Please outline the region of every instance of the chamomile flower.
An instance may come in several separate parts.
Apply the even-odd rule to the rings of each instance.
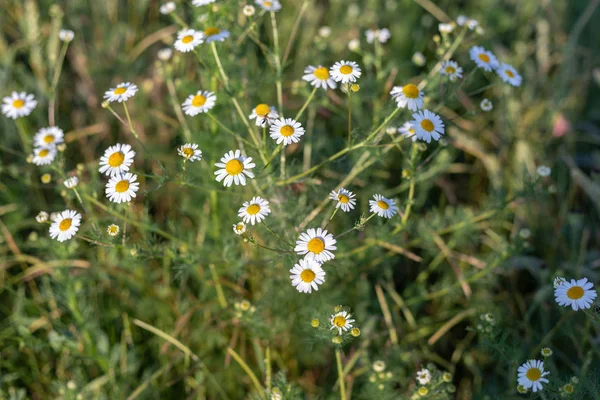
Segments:
[[[454,25],[451,23],[440,23],[438,26],[440,33],[448,34],[452,32],[454,29]]]
[[[233,224],[233,232],[238,235],[241,235],[246,232],[246,225],[245,223],[240,221],[239,223]]]
[[[339,336],[340,335],[349,330],[353,327],[353,322],[355,322],[355,319],[351,319],[352,315],[346,311],[340,311],[330,317],[330,323],[331,325],[330,330],[338,329]]]
[[[109,236],[113,236],[113,237],[118,235],[120,230],[119,226],[115,224],[112,224],[107,227],[107,233]]]
[[[555,289],[559,287],[562,283],[566,282],[566,279],[563,277],[555,277],[554,281],[553,282],[553,286]]]
[[[540,165],[537,169],[536,172],[539,176],[544,178],[550,176],[551,172],[551,168],[548,168],[550,167],[544,165]]]
[[[207,44],[214,41],[218,41],[222,42],[227,38],[230,36],[230,32],[226,30],[222,30],[218,28],[214,27],[209,27],[204,30],[204,40]]]
[[[39,223],[43,223],[47,221],[49,217],[49,215],[48,213],[44,211],[40,211],[36,217],[36,221]]]
[[[458,66],[457,62],[451,60],[447,60],[442,63],[440,71],[441,75],[448,77],[450,81],[454,81],[458,78],[462,78],[463,69]]]
[[[196,160],[201,160],[202,156],[202,151],[198,149],[198,144],[192,143],[188,143],[181,146],[177,149],[178,154],[187,160],[191,162],[198,161]]]
[[[381,217],[384,217],[389,219],[393,217],[398,211],[398,207],[393,199],[388,199],[379,194],[373,196],[374,200],[369,200],[370,207],[370,211],[376,214]]]
[[[389,30],[386,28],[382,28],[384,29],[369,29],[365,31],[365,33],[366,39],[368,43],[372,43],[376,40],[381,43],[385,43],[391,38],[391,34]]]
[[[379,373],[384,371],[386,367],[386,363],[382,360],[376,360],[372,365],[372,367],[375,372]]]
[[[255,0],[255,4],[256,4],[264,10],[269,11],[273,11],[275,12],[280,10],[282,6],[281,5],[279,1],[280,0]]]
[[[475,30],[479,24],[478,21],[467,17],[463,15],[459,15],[456,21],[459,26],[463,26],[466,25],[469,29],[470,30]]]
[[[470,49],[469,53],[471,60],[475,62],[477,66],[485,71],[489,72],[494,70],[498,65],[498,61],[493,53],[480,46],[474,46]]]
[[[304,135],[305,131],[301,124],[293,119],[289,118],[283,118],[278,120],[273,121],[270,130],[270,137],[275,140],[277,144],[283,143],[284,147],[290,144],[299,142],[301,137]]]
[[[161,14],[166,15],[167,15],[175,11],[176,7],[175,3],[172,1],[170,1],[160,6],[159,10]]]
[[[42,128],[35,134],[34,139],[34,146],[39,147],[50,146],[59,144],[64,142],[64,134],[61,128],[54,126],[52,127]]]
[[[65,180],[63,183],[66,188],[71,189],[75,188],[78,185],[79,181],[78,177],[74,176],[72,176]]]
[[[108,176],[118,175],[128,171],[130,166],[133,164],[133,160],[136,153],[129,144],[117,144],[106,149],[103,156],[100,159],[99,166],[100,164],[99,172],[106,174]]]
[[[399,108],[407,108],[412,111],[415,111],[423,107],[423,102],[424,94],[416,85],[412,84],[408,84],[403,86],[396,86],[391,90],[390,94],[392,98],[396,101]]]
[[[317,292],[318,286],[324,283],[326,274],[320,264],[312,259],[305,259],[300,260],[293,268],[289,270],[292,284],[300,293],[311,293],[313,289]]]
[[[444,123],[441,118],[436,114],[426,109],[417,112],[412,115],[413,119],[410,123],[417,135],[418,139],[423,140],[430,144],[431,139],[438,141],[445,131]]]
[[[181,52],[189,52],[199,45],[204,42],[204,33],[200,32],[193,29],[184,29],[178,33],[177,39],[174,44],[175,49]]]
[[[195,116],[201,113],[205,113],[211,110],[214,106],[216,102],[217,96],[212,92],[199,90],[196,94],[189,95],[185,101],[182,105],[183,110],[187,115],[191,116]]]
[[[56,156],[57,151],[55,146],[50,145],[48,146],[39,147],[34,149],[34,155],[32,160],[33,164],[40,166],[44,165],[48,165],[52,163]]]
[[[331,76],[336,82],[347,83],[355,82],[361,75],[361,70],[359,66],[356,62],[352,61],[346,61],[342,60],[337,62],[331,67],[329,72]]]
[[[254,108],[249,116],[251,120],[255,119],[255,125],[261,127],[265,127],[270,124],[275,120],[279,118],[279,114],[274,107],[264,103],[260,103]]]
[[[158,51],[157,55],[159,59],[160,60],[164,62],[168,61],[172,56],[173,52],[174,51],[170,48],[163,48]]]
[[[34,94],[28,94],[25,92],[18,93],[13,91],[11,95],[3,98],[2,113],[6,116],[10,118],[15,119],[22,117],[27,116],[35,109],[37,102],[34,98]]]
[[[530,388],[534,393],[543,389],[542,383],[549,383],[548,379],[544,378],[550,373],[544,370],[544,365],[543,361],[537,360],[530,360],[522,364],[518,369],[518,376],[517,380],[518,384],[529,390]]]
[[[115,102],[115,101],[120,103],[126,101],[137,93],[138,87],[134,84],[129,82],[119,83],[116,88],[112,88],[104,93],[104,98],[109,102]]]
[[[130,173],[125,173],[110,177],[109,181],[106,185],[105,194],[109,200],[115,203],[120,203],[129,202],[136,197],[136,193],[139,189],[139,182],[137,182],[137,175]]]
[[[243,222],[248,223],[254,225],[264,220],[271,212],[268,201],[260,197],[256,196],[249,201],[244,202],[242,206],[238,211],[238,216],[243,219]]]
[[[243,8],[243,13],[246,17],[250,17],[254,15],[256,11],[255,10],[254,6],[250,5],[245,5]]]
[[[246,177],[250,178],[254,178],[254,174],[250,170],[255,167],[251,157],[247,157],[241,154],[241,150],[236,150],[234,151],[230,151],[221,158],[221,162],[215,164],[219,169],[214,172],[217,181],[219,182],[223,181],[224,186],[228,187],[233,184],[238,185],[246,185]]]
[[[323,88],[324,90],[328,90],[328,88],[334,89],[338,86],[335,81],[331,76],[329,70],[321,65],[317,67],[311,65],[305,68],[304,73],[303,80],[309,82],[313,86],[319,88]]]
[[[210,4],[215,2],[215,0],[192,0],[192,4],[196,7],[198,7]]]
[[[82,217],[80,213],[72,210],[65,210],[60,212],[53,221],[49,229],[49,232],[52,239],[56,239],[60,242],[63,242],[72,238],[79,229]]]
[[[305,258],[312,259],[322,263],[335,258],[335,255],[331,252],[337,249],[335,245],[336,241],[332,234],[327,231],[320,228],[314,229],[311,228],[301,234],[296,242],[296,245],[294,251],[301,255],[306,255]]]
[[[515,68],[508,64],[504,63],[500,63],[496,70],[497,73],[501,78],[504,82],[506,82],[515,87],[521,86],[522,80],[521,75],[517,72]]]
[[[480,104],[480,108],[484,111],[488,112],[492,110],[493,109],[493,105],[492,101],[486,98],[483,98]]]
[[[403,137],[408,138],[409,138],[414,142],[416,142],[417,138],[415,131],[410,122],[406,122],[399,128],[398,129],[398,133],[400,133]]]
[[[576,311],[580,309],[589,309],[594,300],[597,296],[597,292],[592,289],[594,285],[585,278],[577,280],[571,279],[571,282],[565,281],[563,282],[556,288],[554,293],[556,302],[560,305],[566,307],[571,306],[572,309]]]
[[[431,373],[428,369],[424,368],[416,372],[416,378],[420,385],[426,385],[430,383],[431,379]]]
[[[348,42],[348,49],[351,51],[355,52],[359,50],[360,48],[360,40],[356,39],[353,39]]]
[[[548,357],[552,356],[553,352],[549,347],[545,347],[541,349],[541,352],[540,352],[543,357]]]
[[[60,29],[58,33],[59,39],[64,42],[69,42],[73,40],[74,38],[74,33],[72,30],[64,29]]]
[[[354,198],[355,194],[350,191],[343,188],[341,188],[337,191],[333,190],[330,195],[329,198],[337,202],[336,204],[336,208],[341,208],[343,212],[348,212],[355,208],[356,202]]]

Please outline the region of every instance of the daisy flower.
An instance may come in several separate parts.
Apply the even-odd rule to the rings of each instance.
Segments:
[[[488,112],[492,110],[493,108],[493,104],[490,99],[485,98],[481,101],[480,106],[480,108],[484,111]]]
[[[79,181],[78,177],[74,176],[67,179],[63,182],[64,186],[68,188],[68,189],[72,189],[76,187],[78,185]]]
[[[540,165],[537,169],[536,172],[539,176],[544,177],[544,178],[550,176],[551,172],[551,168],[548,168],[550,167],[544,165]]]
[[[302,259],[289,270],[292,284],[300,293],[311,293],[313,289],[317,292],[318,286],[324,283],[326,274],[319,263],[311,259]]]
[[[283,143],[284,147],[290,144],[299,142],[302,135],[304,135],[305,131],[301,124],[293,119],[289,118],[282,118],[282,119],[273,121],[273,122],[270,128],[270,137],[275,140],[277,144]]]
[[[60,29],[58,33],[59,39],[64,42],[69,42],[73,40],[74,38],[74,33],[72,30],[64,29]]]
[[[336,241],[331,233],[320,228],[314,229],[311,228],[301,234],[298,240],[296,241],[295,252],[301,255],[306,255],[305,258],[312,259],[322,263],[335,258],[335,255],[331,252],[337,249],[335,245]]]
[[[424,368],[416,372],[416,378],[420,385],[427,385],[431,380],[431,373],[428,369]]]
[[[243,8],[243,13],[246,17],[250,17],[254,15],[255,14],[255,10],[254,6],[250,5],[245,5]]]
[[[241,235],[246,232],[246,225],[245,223],[240,221],[239,223],[233,224],[233,230],[235,234],[240,235]]]
[[[185,101],[182,105],[183,110],[187,115],[191,116],[195,116],[201,113],[205,113],[211,110],[214,106],[216,102],[217,96],[212,92],[199,90],[195,95],[189,95]]]
[[[11,95],[3,98],[2,113],[6,116],[10,118],[15,119],[22,117],[27,116],[35,109],[37,102],[34,98],[34,94],[28,94],[25,92],[18,93],[13,91]]]
[[[337,329],[340,336],[344,332],[348,331],[353,327],[352,323],[355,322],[355,319],[351,319],[352,315],[346,311],[341,311],[331,316],[330,321],[331,326],[330,330]]]
[[[571,282],[565,281],[560,283],[554,292],[556,302],[560,305],[566,307],[571,306],[572,309],[576,311],[579,309],[589,309],[594,300],[597,296],[597,292],[592,289],[594,285],[585,278],[577,280],[571,279]]]
[[[204,33],[191,29],[186,29],[179,32],[176,40],[174,44],[175,49],[181,52],[187,52],[191,51],[200,44],[204,42]]]
[[[521,75],[517,72],[515,68],[510,65],[505,63],[501,63],[496,69],[497,74],[499,75],[504,82],[506,82],[515,87],[521,86],[522,80]]]
[[[36,221],[39,223],[43,223],[47,221],[49,217],[49,215],[48,213],[44,211],[40,211],[36,217]]]
[[[439,25],[438,23],[438,28],[440,32],[440,33],[444,33],[446,34],[451,33],[454,29],[454,25],[451,23],[440,23]]]
[[[470,49],[469,53],[471,60],[475,62],[477,66],[485,71],[489,72],[493,70],[498,67],[498,62],[494,54],[482,47],[478,46],[474,46]]]
[[[215,2],[215,0],[193,0],[192,3],[195,7],[198,7],[210,4]]]
[[[238,216],[243,219],[243,222],[252,224],[253,225],[259,223],[265,219],[267,215],[271,213],[268,201],[260,197],[256,196],[249,201],[244,202],[242,206],[238,211]]]
[[[251,157],[247,157],[241,154],[240,150],[230,151],[221,158],[221,162],[214,164],[221,169],[214,172],[217,181],[219,182],[224,181],[224,186],[229,187],[234,183],[236,185],[246,185],[246,177],[250,178],[254,178],[254,174],[250,170],[255,167]]]
[[[79,229],[82,217],[80,213],[72,210],[66,210],[59,213],[53,221],[49,229],[49,232],[52,239],[56,239],[60,242],[63,242],[72,238]]]
[[[279,118],[279,114],[275,108],[264,103],[260,103],[254,108],[249,116],[250,120],[255,119],[255,125],[261,127],[265,127],[271,124],[274,120]]]
[[[341,208],[344,212],[348,212],[355,208],[356,202],[354,198],[355,194],[350,191],[343,188],[340,188],[337,192],[333,190],[330,195],[329,198],[335,201],[337,201],[336,208]]]
[[[381,372],[383,372],[385,370],[386,366],[385,362],[382,360],[376,360],[372,365],[373,370],[378,373]]]
[[[406,122],[401,126],[403,127],[398,128],[398,133],[400,133],[403,137],[408,138],[409,138],[414,142],[416,142],[417,138],[417,136],[410,122]]]
[[[42,147],[47,146],[56,145],[64,142],[64,134],[61,128],[55,127],[42,128],[35,134],[34,139],[34,146],[38,147]]]
[[[530,360],[522,364],[518,369],[518,376],[517,380],[518,384],[529,390],[530,388],[534,393],[543,389],[542,383],[549,383],[548,379],[544,378],[550,372],[544,372],[544,365],[543,361],[537,360]]]
[[[459,15],[456,21],[459,26],[462,26],[467,25],[467,26],[470,30],[474,30],[478,25],[478,21],[467,17],[463,15]]]
[[[278,0],[255,0],[255,4],[256,4],[263,9],[267,11],[273,11],[275,12],[280,10],[282,6]]]
[[[139,184],[137,181],[137,175],[130,173],[125,173],[110,177],[109,181],[106,185],[105,194],[109,200],[115,203],[120,203],[129,202],[136,197],[136,193],[139,189]]]
[[[103,173],[109,176],[119,175],[120,174],[128,171],[130,166],[133,164],[133,159],[136,153],[129,144],[117,144],[106,149],[103,156],[100,159],[99,166],[100,164],[99,172]]]
[[[329,70],[321,65],[315,67],[311,65],[305,68],[304,73],[305,75],[301,78],[305,81],[309,82],[312,86],[326,90],[329,88],[334,89],[337,87],[335,80],[331,78]]]
[[[109,236],[113,236],[113,237],[118,235],[120,230],[119,226],[115,224],[112,224],[107,227],[107,233]]]
[[[34,149],[34,155],[32,161],[34,164],[39,166],[51,164],[56,157],[57,151],[55,146],[50,145],[50,146],[39,147]]]
[[[198,149],[198,144],[192,143],[188,143],[181,146],[177,149],[178,154],[187,160],[191,162],[198,161],[196,160],[201,160],[202,156],[202,151]]]
[[[172,1],[170,1],[166,3],[162,5],[161,5],[159,10],[161,14],[166,15],[172,13],[174,10],[175,12],[176,7],[175,3]]]
[[[384,29],[370,29],[365,31],[365,33],[366,39],[368,43],[372,43],[376,40],[381,43],[385,43],[391,38],[391,34],[389,30],[386,28],[382,28]]]
[[[458,78],[462,78],[463,69],[458,66],[457,62],[451,60],[447,60],[442,63],[440,71],[441,75],[448,77],[450,81],[454,81]]]
[[[430,144],[432,138],[437,141],[445,132],[444,124],[441,118],[434,113],[426,109],[417,112],[412,115],[413,119],[410,123],[417,135],[418,139],[423,140]]]
[[[160,50],[159,50],[157,54],[159,60],[163,61],[167,61],[171,58],[173,53],[172,49],[168,48],[164,48]]]
[[[553,286],[555,289],[559,287],[562,283],[566,282],[566,279],[563,277],[555,277],[554,281],[553,282]]]
[[[226,30],[222,30],[218,28],[214,27],[209,27],[204,30],[204,39],[206,43],[209,43],[214,41],[218,41],[222,42],[227,38],[230,36],[230,32]]]
[[[394,86],[390,93],[391,97],[396,101],[399,108],[407,108],[412,111],[415,111],[423,107],[423,100],[424,94],[416,85],[412,84],[408,84],[403,86]]]
[[[370,211],[376,214],[381,217],[390,218],[395,215],[398,211],[398,207],[393,199],[388,199],[379,194],[373,196],[374,200],[369,200],[370,207]]]
[[[346,61],[342,60],[337,62],[331,67],[329,72],[333,79],[337,82],[346,83],[355,82],[361,75],[361,70],[359,66],[356,62],[350,61]]]
[[[116,101],[120,103],[126,101],[137,93],[138,88],[135,84],[128,82],[120,83],[116,88],[112,88],[105,92],[104,98],[109,102],[114,102]]]

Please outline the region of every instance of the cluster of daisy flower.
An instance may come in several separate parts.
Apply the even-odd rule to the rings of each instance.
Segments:
[[[456,392],[456,387],[451,383],[453,379],[452,374],[438,370],[436,366],[432,364],[428,364],[426,368],[422,368],[416,372],[416,380],[418,384],[410,399],[414,399],[432,396],[432,398],[446,398],[447,394]]]
[[[334,307],[334,312],[328,319],[329,324],[328,328],[322,327],[318,318],[313,318],[310,325],[315,328],[323,329],[323,332],[327,331],[329,332],[333,331],[335,335],[331,340],[334,344],[339,345],[343,343],[346,338],[356,337],[360,336],[361,332],[359,328],[355,326],[355,319],[353,319],[351,314],[348,309],[340,305]]]
[[[379,390],[383,390],[388,382],[393,378],[393,373],[390,371],[386,371],[386,365],[385,361],[381,360],[376,360],[372,365],[373,372],[369,375],[369,382],[376,385]]]

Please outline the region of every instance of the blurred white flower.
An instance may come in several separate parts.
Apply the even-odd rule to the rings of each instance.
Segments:
[[[537,169],[536,171],[539,176],[544,177],[548,177],[551,173],[551,168],[548,168],[550,167],[544,165],[540,165]]]
[[[59,39],[64,42],[69,42],[73,40],[74,38],[74,33],[72,30],[64,29],[60,29],[58,33]]]
[[[487,112],[492,110],[493,108],[493,104],[489,99],[485,98],[481,101],[480,106],[480,107],[482,110]]]

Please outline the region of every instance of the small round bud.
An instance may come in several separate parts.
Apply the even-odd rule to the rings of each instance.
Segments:
[[[352,84],[350,87],[351,91],[354,92],[358,92],[360,89],[360,85],[356,84]]]
[[[48,213],[44,211],[40,211],[36,217],[36,221],[39,223],[43,223],[47,221],[49,217],[49,215]]]
[[[102,108],[108,108],[110,104],[109,103],[109,102],[105,100],[105,102],[104,100],[101,104]]]
[[[318,319],[317,318],[313,318],[311,322],[311,326],[314,328],[317,328],[318,327],[320,323]]]
[[[423,386],[418,389],[418,394],[421,396],[426,396],[429,392],[428,388],[427,388]]]
[[[381,372],[385,370],[386,366],[385,362],[381,360],[378,360],[373,363],[372,367],[375,372]]]
[[[108,235],[113,236],[113,237],[118,235],[120,230],[119,226],[115,224],[112,224],[108,226],[107,231]]]
[[[47,184],[51,182],[51,178],[52,178],[50,174],[46,173],[47,174],[43,174],[40,179],[42,183]]]
[[[337,336],[333,338],[332,341],[335,344],[341,344],[342,342],[342,338],[338,336]]]
[[[546,347],[541,350],[541,355],[544,357],[548,357],[552,356],[553,352],[550,348]]]
[[[251,305],[250,301],[244,300],[240,302],[240,309],[243,311],[248,311],[250,309]]]
[[[355,327],[356,328],[352,328],[350,332],[353,337],[359,337],[361,333],[360,329]]]
[[[75,382],[71,380],[67,382],[67,387],[69,390],[73,390],[77,388],[77,386]]]
[[[342,310],[342,306],[340,305],[338,305],[334,307],[334,312],[337,313],[341,311]]]
[[[66,145],[65,143],[61,143],[57,145],[56,148],[59,152],[64,152],[66,149]]]
[[[348,49],[351,51],[358,51],[360,48],[360,41],[357,39],[353,39],[349,41],[348,45]]]
[[[442,380],[445,382],[451,382],[452,380],[452,375],[448,372],[444,372],[442,376]]]
[[[250,17],[254,15],[255,14],[255,10],[254,6],[250,5],[245,5],[243,8],[243,13],[246,17]]]

